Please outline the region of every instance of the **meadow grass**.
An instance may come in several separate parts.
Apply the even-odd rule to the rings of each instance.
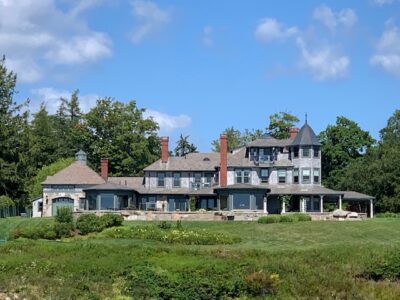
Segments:
[[[29,240],[19,239],[0,247],[0,293],[16,293],[28,299],[116,299],[138,299],[147,295],[146,286],[138,288],[139,277],[151,273],[151,279],[167,278],[171,282],[180,284],[185,280],[187,292],[195,285],[198,290],[204,289],[204,293],[195,295],[217,295],[215,289],[232,287],[235,280],[253,272],[264,271],[279,275],[279,282],[275,294],[268,297],[278,299],[400,299],[400,284],[391,282],[375,282],[358,279],[357,275],[363,272],[370,262],[382,258],[388,251],[400,249],[400,219],[376,219],[366,221],[338,222],[330,221],[266,224],[259,224],[255,222],[183,222],[183,228],[201,230],[241,237],[241,242],[229,245],[214,245],[208,246],[169,244],[158,241],[129,239],[94,238],[88,237],[68,239],[60,241]],[[37,226],[53,220],[49,219],[34,219],[11,218],[0,220],[0,237],[20,226]],[[148,226],[149,222],[125,222],[124,226]],[[161,281],[145,281],[146,285],[159,286]],[[184,290],[176,298],[185,298]]]

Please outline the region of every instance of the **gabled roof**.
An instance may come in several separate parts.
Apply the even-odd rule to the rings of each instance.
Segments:
[[[217,152],[210,153],[191,153],[185,156],[181,157],[169,157],[168,162],[163,164],[160,159],[155,162],[144,169],[144,171],[215,171],[215,169],[219,164],[220,158],[219,160],[220,154]]]
[[[312,128],[309,126],[307,122],[306,122],[300,130],[291,144],[293,146],[320,146],[321,144],[318,139]]]
[[[52,176],[48,176],[42,184],[45,185],[51,184],[78,185],[96,185],[105,183],[104,179],[93,170],[84,163],[79,161],[75,161],[74,163],[58,172]]]
[[[247,144],[246,147],[285,147],[290,145],[291,144],[293,140],[289,138],[287,139],[277,139],[267,134],[266,134],[261,137]]]

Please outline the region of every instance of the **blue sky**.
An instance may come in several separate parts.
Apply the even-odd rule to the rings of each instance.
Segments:
[[[88,111],[98,97],[110,96],[122,101],[134,100],[161,124],[161,135],[170,135],[173,145],[180,133],[187,135],[203,151],[209,151],[211,142],[227,127],[233,126],[238,129],[266,128],[269,114],[281,111],[288,111],[300,117],[302,126],[306,112],[310,124],[317,133],[335,122],[336,116],[343,115],[357,122],[376,137],[388,118],[400,105],[400,0],[318,1],[218,1],[70,0],[0,0],[0,52],[7,56],[7,66],[18,73],[18,100],[30,99],[33,112],[43,100],[51,112],[55,110],[60,96],[68,96],[71,91],[79,89],[83,108]]]

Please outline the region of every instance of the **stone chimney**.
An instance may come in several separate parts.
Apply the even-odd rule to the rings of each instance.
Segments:
[[[289,133],[290,133],[290,137],[291,139],[295,139],[299,131],[299,128],[290,128]]]
[[[106,182],[108,179],[108,159],[102,158],[101,161],[101,176]]]
[[[228,156],[227,158],[228,153],[227,136],[223,133],[220,137],[220,179],[219,177],[220,182],[220,186],[223,187],[227,186],[227,164]]]
[[[161,145],[161,159],[162,163],[167,163],[169,158],[169,138],[167,137],[163,137],[160,139]]]

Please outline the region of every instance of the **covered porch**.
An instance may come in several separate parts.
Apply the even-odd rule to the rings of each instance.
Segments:
[[[280,186],[276,187],[271,187],[271,191],[265,198],[264,213],[273,214],[284,214],[290,212],[296,212],[312,214],[322,214],[331,213],[336,210],[344,211],[348,211],[366,214],[371,218],[373,218],[373,198],[374,197],[355,192],[347,191],[336,191],[320,186],[313,186],[309,187],[299,186]]]

